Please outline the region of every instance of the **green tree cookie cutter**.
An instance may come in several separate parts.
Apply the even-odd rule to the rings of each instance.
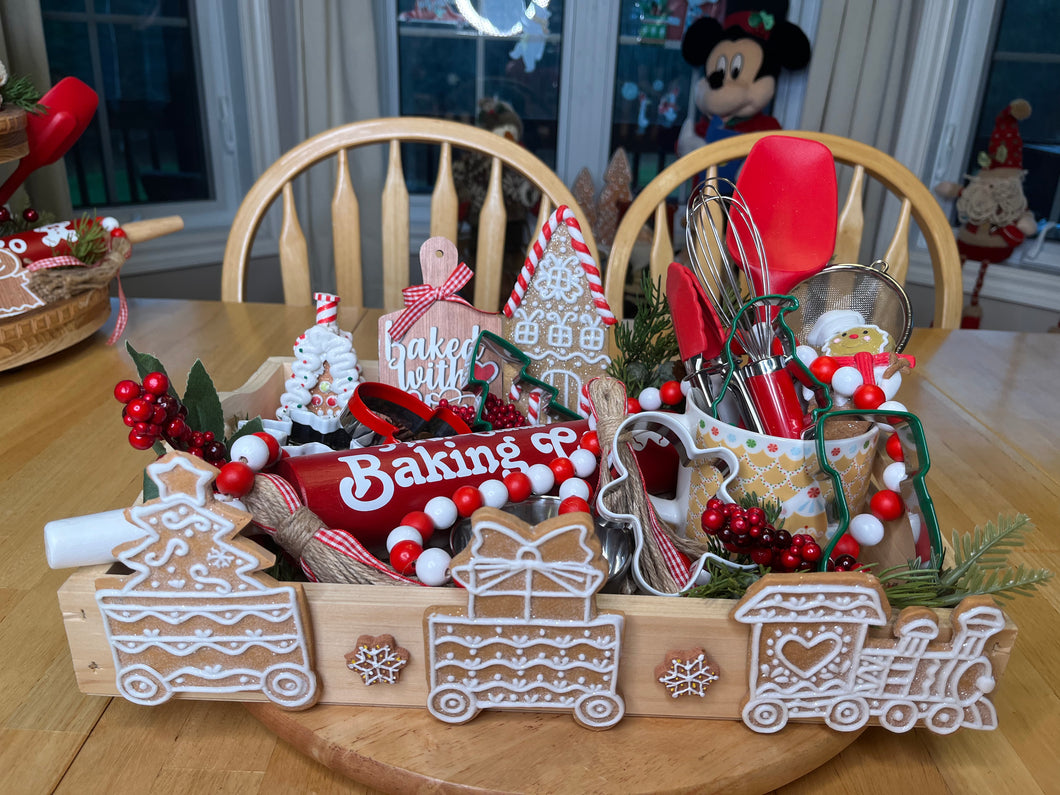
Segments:
[[[580,416],[564,406],[555,399],[558,393],[556,388],[528,374],[527,369],[533,362],[525,353],[505,339],[489,331],[483,331],[478,336],[470,358],[468,384],[461,390],[476,397],[477,407],[471,430],[478,431],[492,430],[492,425],[482,417],[486,402],[485,397],[492,379],[476,378],[480,363],[484,363],[483,353],[489,352],[503,361],[519,367],[515,381],[527,390],[541,389],[543,396],[541,412],[555,422],[579,420]]]

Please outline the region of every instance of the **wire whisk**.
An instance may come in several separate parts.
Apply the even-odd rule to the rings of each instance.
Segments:
[[[705,180],[696,186],[688,200],[686,224],[686,245],[691,266],[715,308],[719,319],[745,353],[753,359],[764,359],[770,356],[773,334],[769,307],[763,303],[755,306],[752,311],[740,311],[748,302],[770,294],[769,275],[762,238],[749,209],[731,180],[714,178]],[[758,263],[762,283],[756,286],[752,277],[741,278],[740,264]]]

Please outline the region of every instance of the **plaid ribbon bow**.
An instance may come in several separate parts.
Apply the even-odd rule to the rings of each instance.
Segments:
[[[456,294],[473,277],[473,271],[462,261],[439,287],[423,284],[404,288],[402,292],[405,308],[390,329],[390,337],[395,340],[401,340],[413,324],[426,313],[433,303],[440,300],[451,301],[470,306],[468,302]]]

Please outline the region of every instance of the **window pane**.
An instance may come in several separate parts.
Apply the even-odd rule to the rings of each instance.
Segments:
[[[700,7],[681,0],[669,0],[663,3],[640,0],[623,0],[614,95],[611,149],[624,148],[631,161],[635,191],[647,184],[655,175],[676,160],[676,142],[689,108],[690,85],[694,70],[681,57],[680,45],[684,30],[692,21],[705,13],[717,17],[724,13],[724,3],[708,4],[705,12]]]
[[[555,168],[563,17],[563,3],[559,0],[539,0],[510,3],[471,2],[480,17],[469,20],[457,13],[455,3],[432,0],[400,0],[398,4],[398,43],[400,114],[453,119],[474,125],[480,99],[494,97],[510,104],[523,123],[522,143],[549,166]],[[404,148],[406,178],[411,192],[430,193],[435,175],[433,158],[418,156],[411,147]],[[508,30],[521,23],[528,35],[494,36],[480,29]],[[533,21],[519,10],[532,6]]]
[[[199,85],[189,17],[162,15],[188,12],[185,0],[109,0],[80,3],[80,13],[63,12],[61,3],[45,2],[42,7],[52,81],[74,75],[94,88],[100,96],[100,106],[87,131],[66,157],[74,207],[212,199]],[[115,21],[109,12],[142,16],[141,22]]]

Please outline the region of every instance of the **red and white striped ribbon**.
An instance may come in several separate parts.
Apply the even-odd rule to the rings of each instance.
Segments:
[[[84,262],[71,255],[58,255],[37,260],[25,266],[25,270],[30,271],[36,271],[50,269],[58,267],[88,267]]]
[[[122,335],[127,324],[129,315],[128,304],[121,282],[119,272],[115,277],[118,295],[118,312],[114,329],[106,341],[106,345],[114,345]],[[89,267],[82,261],[70,255],[58,255],[37,260],[25,266],[25,270],[33,272],[61,267]],[[132,251],[128,251],[126,255],[127,260]]]
[[[404,310],[391,327],[389,333],[392,340],[401,340],[412,325],[438,300],[450,301],[470,306],[468,302],[455,293],[471,280],[473,273],[465,263],[461,262],[438,288],[427,284],[416,285],[404,288],[402,292],[405,306]]]
[[[358,562],[371,567],[394,579],[411,584],[423,585],[423,583],[403,576],[390,569],[368,551],[351,535],[343,531],[321,527],[312,537],[339,553]],[[285,479],[276,475],[265,473],[257,476],[268,481],[282,498],[291,515],[303,506],[296,491]],[[316,576],[304,561],[299,561],[304,573],[313,581],[317,581]],[[268,526],[255,517],[255,523],[270,535],[275,535],[276,529]]]
[[[316,302],[316,325],[333,326],[337,324],[337,307],[340,300],[338,296],[330,293],[316,292],[313,297]]]
[[[513,291],[503,309],[504,315],[510,318],[521,303],[538,265],[556,228],[562,223],[567,226],[571,239],[571,244],[588,281],[594,305],[598,314],[605,325],[614,325],[616,319],[605,298],[600,271],[595,262],[584,239],[579,223],[572,210],[564,204],[556,209],[543,226],[541,232],[532,247],[517,278]]]

